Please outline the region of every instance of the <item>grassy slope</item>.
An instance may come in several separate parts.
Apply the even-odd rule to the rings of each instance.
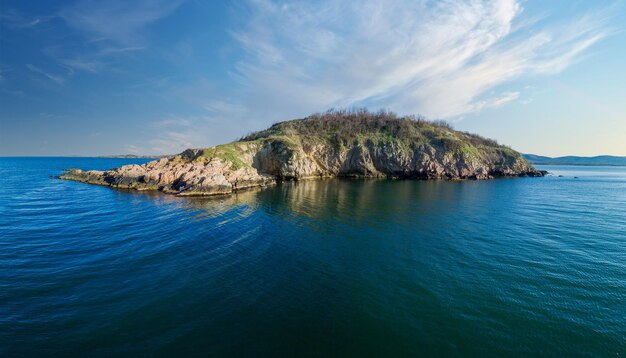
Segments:
[[[334,111],[321,114],[312,115],[302,120],[294,120],[277,123],[266,130],[254,133],[243,138],[242,141],[250,141],[272,139],[288,142],[303,141],[313,144],[317,142],[323,142],[338,148],[349,147],[356,143],[364,143],[369,140],[375,143],[393,143],[411,152],[416,148],[429,146],[473,159],[480,157],[487,160],[494,157],[501,157],[508,161],[518,160],[522,156],[515,151],[492,140],[468,133],[455,131],[446,122],[430,122],[418,117],[399,117],[392,113],[384,112],[373,113],[365,111]]]
[[[438,152],[444,151],[458,157],[463,157],[470,160],[479,159],[494,162],[513,162],[519,160],[526,161],[519,153],[506,146],[499,145],[496,141],[465,132],[454,131],[446,122],[431,122],[418,117],[399,117],[393,113],[385,112],[372,113],[364,110],[357,111],[331,111],[321,114],[317,114],[304,118],[276,123],[269,128],[244,137],[239,141],[210,148],[203,149],[202,157],[218,157],[232,162],[232,168],[236,169],[249,165],[239,158],[249,150],[251,144],[264,142],[269,140],[281,142],[283,145],[296,147],[304,145],[323,144],[335,149],[340,150],[370,141],[379,145],[394,145],[409,153],[417,149],[434,148]]]

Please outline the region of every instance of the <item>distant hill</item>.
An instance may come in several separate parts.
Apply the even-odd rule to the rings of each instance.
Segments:
[[[608,155],[589,157],[570,156],[556,157],[549,157],[530,154],[523,154],[524,158],[535,165],[579,165],[602,166],[626,166],[626,157],[622,156],[608,156]]]

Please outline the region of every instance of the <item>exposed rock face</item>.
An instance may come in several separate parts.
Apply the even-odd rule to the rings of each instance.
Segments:
[[[234,191],[254,187],[261,187],[275,184],[275,177],[266,174],[262,174],[250,167],[246,167],[235,170],[230,169],[231,164],[218,158],[209,159],[199,158],[195,160],[188,160],[180,155],[170,159],[165,158],[140,165],[128,165],[108,171],[83,171],[79,169],[71,169],[64,174],[60,178],[119,188],[141,190],[160,190],[167,193],[174,193],[180,195],[203,195],[228,194]]]
[[[489,140],[465,133],[456,132],[444,125],[381,114],[335,112],[321,116],[313,116],[306,119],[279,123],[264,131],[253,134],[237,142],[206,149],[189,149],[171,158],[164,158],[141,165],[129,165],[107,171],[85,171],[72,168],[59,178],[114,187],[141,190],[158,190],[179,195],[205,195],[226,194],[246,188],[271,186],[279,180],[294,180],[325,177],[389,177],[427,179],[486,179],[505,176],[544,176],[543,172],[535,170],[519,153]]]

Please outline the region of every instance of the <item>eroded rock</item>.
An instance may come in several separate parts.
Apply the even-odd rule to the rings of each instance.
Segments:
[[[333,121],[320,116],[276,124],[267,130],[253,134],[237,142],[205,149],[188,149],[172,158],[164,158],[140,165],[133,164],[106,171],[70,169],[59,178],[94,184],[136,190],[158,190],[179,195],[206,195],[227,194],[244,189],[270,186],[281,180],[296,180],[325,177],[360,177],[364,178],[385,177],[423,179],[467,179],[480,180],[506,176],[544,176],[545,172],[537,171],[518,153],[493,141],[469,134],[453,131],[447,126],[386,115],[348,114]],[[360,131],[347,130],[346,126],[357,127]]]

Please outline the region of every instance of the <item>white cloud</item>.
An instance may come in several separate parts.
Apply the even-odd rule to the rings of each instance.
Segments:
[[[144,133],[147,139],[141,143],[134,143],[134,148],[137,152],[153,154],[175,154],[192,147],[198,147],[206,145],[207,140],[212,143],[218,143],[229,142],[235,139],[234,137],[224,138],[224,132],[215,129],[219,126],[214,117],[208,116],[183,116],[170,114],[154,121],[151,126],[146,127]]]
[[[500,90],[499,86],[522,75],[557,73],[573,63],[583,51],[607,34],[603,29],[607,17],[605,12],[548,26],[536,18],[524,17],[521,5],[515,0],[479,1],[450,0],[434,3],[420,1],[398,0],[381,3],[371,0],[354,3],[327,1],[290,1],[278,3],[267,0],[250,0],[250,11],[242,12],[243,26],[232,34],[244,53],[231,74],[236,83],[235,87],[223,89],[202,77],[192,83],[167,88],[167,98],[176,97],[199,111],[191,116],[171,116],[157,123],[151,135],[151,152],[174,153],[185,146],[201,146],[231,141],[253,130],[259,130],[276,121],[296,118],[333,107],[367,106],[374,109],[385,108],[405,114],[423,114],[430,118],[459,119],[464,114],[504,105],[520,99],[522,89]]]
[[[13,9],[3,9],[4,10],[0,14],[0,23],[1,23],[13,29],[26,29],[34,27],[48,21],[52,18],[51,16],[31,17]]]
[[[49,73],[32,64],[26,64],[26,67],[31,71],[38,74],[43,76],[48,79],[60,85],[63,85],[65,81],[65,78],[60,75],[54,74]]]
[[[49,54],[57,59],[64,65],[74,69],[89,72],[99,72],[110,62],[113,57],[147,49],[148,45],[145,36],[146,28],[155,22],[173,13],[184,0],[173,0],[169,1],[161,0],[116,1],[118,0],[105,1],[83,0],[61,10],[58,15],[68,26],[78,31],[86,40],[81,46],[69,48],[52,48],[48,49]]]
[[[437,2],[402,0],[383,2],[372,0],[353,2],[318,1],[314,2],[294,1],[275,3],[268,0],[252,0],[250,4],[252,14],[245,28],[233,33],[247,55],[236,64],[235,78],[243,86],[246,96],[242,101],[249,110],[262,118],[272,113],[274,117],[300,115],[333,107],[359,106],[384,107],[403,113],[420,113],[432,118],[448,118],[490,107],[499,106],[518,98],[520,92],[512,91],[486,98],[486,94],[495,90],[502,84],[526,74],[550,74],[562,71],[579,58],[580,54],[608,34],[604,27],[609,14],[600,12],[558,24],[543,24],[540,20],[524,18],[522,6],[516,0],[476,1],[452,0]]]
[[[101,61],[94,59],[75,57],[77,58],[72,58],[60,59],[59,61],[62,65],[66,66],[71,69],[78,70],[95,73],[100,71],[104,66],[105,64]]]
[[[519,98],[521,92],[513,92],[507,91],[497,96],[493,96],[481,101],[475,101],[470,104],[466,112],[474,112],[479,111],[485,108],[492,108],[499,107],[505,104],[515,100]]]
[[[142,42],[142,32],[146,26],[170,14],[180,5],[181,1],[146,0],[130,1],[104,1],[84,0],[63,10],[58,14],[69,26],[79,30],[92,41],[111,41],[126,46],[132,46]]]
[[[137,147],[136,145],[130,144],[125,144],[124,147],[125,153],[122,154],[135,154],[133,155],[146,154],[142,152],[142,148]]]
[[[160,133],[159,136],[149,140],[149,146],[150,144],[149,152],[157,154],[174,154],[179,153],[188,148],[192,147],[192,143],[189,138],[189,133],[176,131],[166,131]]]

